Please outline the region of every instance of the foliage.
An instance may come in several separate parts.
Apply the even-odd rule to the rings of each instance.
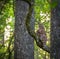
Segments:
[[[13,0],[2,0],[2,1],[0,1],[0,2],[2,2],[3,5],[1,5],[2,8],[0,9],[0,59],[12,59],[13,57],[12,56],[14,56],[12,55],[13,54],[13,42],[14,42],[14,39],[13,39],[13,31],[14,31],[14,13],[13,13]],[[11,58],[8,58],[11,57]],[[3,3],[3,2],[5,2]],[[10,56],[11,55],[11,56]]]

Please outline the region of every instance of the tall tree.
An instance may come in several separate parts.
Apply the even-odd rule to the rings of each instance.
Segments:
[[[50,2],[52,2],[51,6],[52,4],[51,8],[52,6],[51,13],[51,54],[50,52],[51,56],[51,59],[60,59],[60,0],[54,0]]]
[[[29,18],[27,17],[29,12],[29,6],[30,6],[30,3],[33,3],[33,0],[15,0],[14,2],[15,2],[15,40],[14,40],[14,59],[34,59],[34,53],[33,50],[34,50],[34,43],[33,42],[35,41],[32,38],[27,31],[25,22],[26,22],[26,18],[28,18],[29,21]],[[32,30],[34,29],[34,20],[32,16],[32,18],[30,24]],[[33,16],[33,15],[32,15]]]

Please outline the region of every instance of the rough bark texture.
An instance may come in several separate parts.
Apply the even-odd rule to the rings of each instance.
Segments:
[[[51,56],[51,59],[60,59],[60,0],[53,0],[52,2],[56,1],[57,5],[53,8],[52,7],[51,14],[51,54],[50,52]]]
[[[33,53],[34,47],[33,48],[34,44],[33,46],[34,42],[33,44],[34,41],[30,35],[28,33],[26,27],[25,22],[29,8],[29,4],[21,0],[15,0],[15,35],[14,48],[14,59],[34,59],[34,51]],[[34,29],[34,19],[32,17],[31,24],[32,29]]]

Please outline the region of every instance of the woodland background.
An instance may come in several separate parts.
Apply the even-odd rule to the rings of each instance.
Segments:
[[[0,59],[14,59],[14,36],[15,22],[15,16],[14,13],[15,15],[14,10],[15,10],[14,5],[14,1],[12,0],[0,0]],[[35,0],[34,3],[34,12],[35,26],[35,32],[38,28],[38,22],[41,22],[44,26],[47,36],[48,40],[47,42],[47,46],[51,47],[50,46],[50,23],[51,19],[50,21],[51,17],[51,7],[50,2],[52,1],[44,0]],[[34,42],[34,59],[50,59],[50,54],[47,52],[43,50],[37,46],[35,40]],[[55,7],[57,3],[54,2],[52,6],[54,8]]]

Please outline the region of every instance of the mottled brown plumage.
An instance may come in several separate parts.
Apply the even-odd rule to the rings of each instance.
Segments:
[[[37,31],[37,35],[39,36],[43,43],[43,45],[46,45],[47,39],[46,32],[42,23],[39,23],[39,29]]]

